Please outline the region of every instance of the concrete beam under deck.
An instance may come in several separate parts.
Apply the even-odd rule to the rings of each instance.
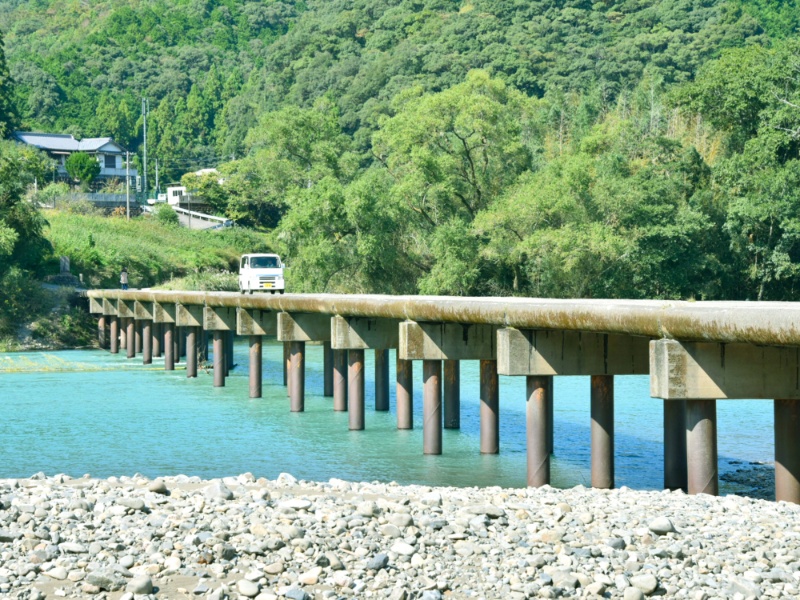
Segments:
[[[210,331],[236,331],[237,323],[236,307],[215,307],[205,306],[203,310],[203,329]]]
[[[405,320],[399,324],[399,338],[398,355],[401,360],[496,360],[496,337],[497,327],[493,325],[478,324],[438,323],[419,323]]]
[[[681,342],[673,340],[651,341],[651,396],[667,400],[704,399],[800,399],[800,348],[773,347],[757,346],[749,344],[734,344],[694,342]]]
[[[135,304],[134,300],[121,300],[117,300],[117,313],[119,317],[124,318],[134,318],[135,314],[134,312]]]
[[[154,301],[152,307],[153,321],[156,323],[167,323],[174,324],[176,315],[176,307],[175,303],[163,303]]]
[[[279,341],[290,342],[331,341],[331,323],[329,315],[317,313],[295,313],[279,312],[277,323],[277,335]]]
[[[134,306],[134,316],[136,320],[148,320],[152,321],[153,317],[153,303],[149,302],[143,302],[136,300]]]
[[[399,319],[383,319],[356,317],[344,317],[337,315],[331,318],[331,344],[333,349],[382,349],[397,348],[399,344]]]
[[[92,314],[103,314],[103,298],[97,298],[89,297],[89,312]]]
[[[622,335],[572,331],[522,330],[511,328],[501,328],[497,333],[498,373],[502,375],[563,375],[574,376],[647,374],[649,370],[649,338]]]
[[[176,321],[176,326],[183,327],[203,327],[204,319],[204,307],[199,305],[190,305],[176,304],[176,311],[175,315]]]
[[[246,336],[250,336],[277,335],[277,313],[273,311],[258,309],[253,309],[237,308],[237,335]]]

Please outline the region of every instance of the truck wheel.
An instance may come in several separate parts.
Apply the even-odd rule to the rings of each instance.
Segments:
[[[284,294],[284,290],[279,290],[279,294],[283,295]]]

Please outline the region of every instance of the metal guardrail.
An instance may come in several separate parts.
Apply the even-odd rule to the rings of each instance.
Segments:
[[[181,214],[193,219],[197,219],[201,221],[216,222],[219,224],[214,227],[209,227],[209,229],[213,229],[233,226],[235,224],[233,220],[206,214],[181,208],[176,206],[171,206],[176,213]]]
[[[467,298],[463,297],[310,294],[288,294],[276,296],[242,295],[237,293],[205,292],[91,290],[85,293],[88,297],[220,307],[224,306],[304,313],[319,313],[344,316],[402,319],[424,322],[454,322],[464,324],[489,324],[527,329],[564,330],[623,334],[688,341],[741,342],[771,346],[800,346],[800,303],[782,302],[702,302],[635,300],[585,300],[496,297]]]

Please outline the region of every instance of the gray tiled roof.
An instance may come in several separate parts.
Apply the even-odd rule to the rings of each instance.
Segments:
[[[69,134],[57,134],[26,132],[15,132],[14,135],[17,140],[44,150],[68,152],[93,152],[107,144],[111,143],[118,147],[122,151],[121,147],[113,141],[112,137],[92,138],[85,138],[79,141]]]

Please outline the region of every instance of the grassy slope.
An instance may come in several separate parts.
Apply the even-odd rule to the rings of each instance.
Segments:
[[[47,235],[53,245],[56,256],[69,256],[73,274],[82,274],[88,287],[117,287],[122,266],[128,267],[131,287],[151,287],[172,279],[201,271],[234,269],[241,253],[267,251],[266,236],[250,230],[239,228],[216,231],[196,231],[162,224],[151,218],[141,217],[128,221],[123,218],[113,218],[48,211],[46,217],[50,224]]]

